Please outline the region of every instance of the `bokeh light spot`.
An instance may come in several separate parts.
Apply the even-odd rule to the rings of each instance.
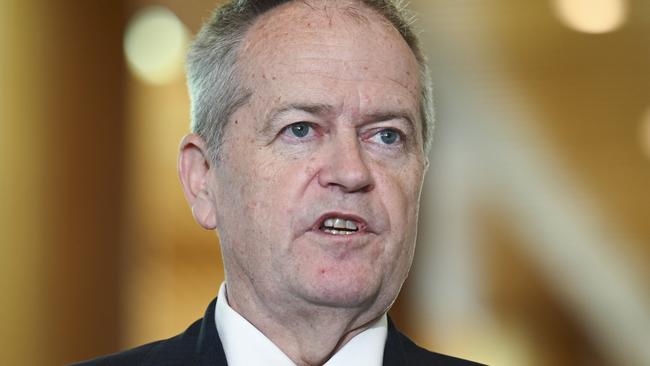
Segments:
[[[597,34],[610,32],[619,28],[626,21],[628,10],[628,5],[627,0],[552,0],[553,9],[560,20],[563,24],[572,29],[580,32]]]
[[[133,16],[126,29],[124,40],[124,50],[129,68],[139,79],[152,84],[159,85],[171,82],[182,73],[184,57],[189,37],[186,27],[169,9],[158,6],[151,6],[143,9]]]

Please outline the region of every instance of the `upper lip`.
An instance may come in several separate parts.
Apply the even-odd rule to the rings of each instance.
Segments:
[[[313,230],[320,230],[321,226],[323,225],[324,221],[330,218],[338,218],[353,221],[357,224],[358,228],[358,232],[371,232],[370,228],[367,221],[362,217],[358,215],[354,214],[333,211],[322,214],[314,223],[311,228]]]

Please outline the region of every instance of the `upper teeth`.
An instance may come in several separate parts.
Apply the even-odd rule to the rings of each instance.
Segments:
[[[341,229],[354,230],[358,230],[358,228],[357,224],[353,221],[340,218],[330,218],[325,220],[323,226],[329,228]]]

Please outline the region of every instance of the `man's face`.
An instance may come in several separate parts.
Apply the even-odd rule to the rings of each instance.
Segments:
[[[215,166],[211,187],[214,193],[218,231],[221,239],[228,280],[246,281],[260,299],[269,304],[309,303],[328,306],[372,309],[376,316],[390,306],[406,277],[412,260],[415,243],[419,198],[425,167],[419,110],[418,63],[400,35],[379,16],[364,8],[357,9],[367,21],[340,12],[341,2],[329,2],[335,8],[315,10],[301,2],[291,2],[267,13],[252,28],[242,45],[243,79],[252,92],[250,100],[233,114],[226,129],[221,161]]]

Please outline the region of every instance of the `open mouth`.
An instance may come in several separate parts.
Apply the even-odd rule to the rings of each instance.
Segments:
[[[350,235],[359,232],[361,224],[357,221],[341,217],[329,217],[323,220],[319,228],[320,231],[333,235]]]

